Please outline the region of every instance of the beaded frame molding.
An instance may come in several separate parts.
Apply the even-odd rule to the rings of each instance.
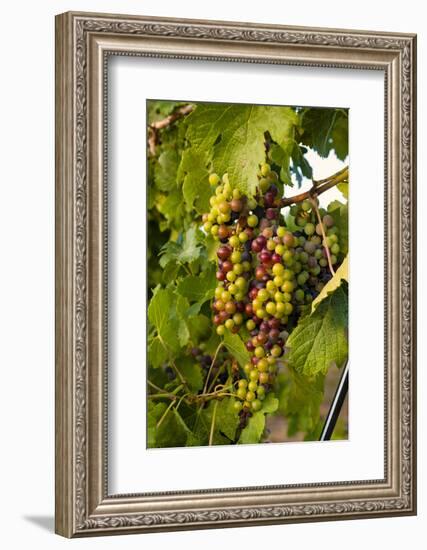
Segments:
[[[409,34],[324,29],[70,12],[56,16],[56,507],[55,511],[56,533],[67,537],[239,526],[416,514],[416,232],[416,131],[416,36]],[[385,420],[384,479],[330,483],[121,495],[108,495],[107,470],[107,444],[106,237],[106,142],[107,60],[110,55],[124,55],[254,63],[294,64],[299,66],[383,70],[385,81],[384,119],[385,123],[385,311]]]

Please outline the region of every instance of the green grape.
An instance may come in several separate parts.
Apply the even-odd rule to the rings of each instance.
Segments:
[[[209,174],[209,183],[212,185],[219,185],[217,184],[221,181],[218,175],[219,174]]]
[[[315,232],[315,225],[312,223],[307,223],[304,228],[304,233],[305,231],[306,235],[313,235]]]
[[[256,326],[255,322],[251,319],[249,319],[246,323],[246,328],[250,331],[252,331]]]
[[[258,386],[257,382],[255,381],[250,381],[248,385],[248,390],[255,392],[257,390]]]
[[[239,401],[235,401],[233,404],[233,408],[235,412],[240,412],[242,409],[242,403]]]
[[[236,248],[240,246],[240,242],[241,242],[237,236],[236,235],[232,235],[229,240],[229,244],[234,248]]]
[[[275,250],[276,244],[273,239],[268,239],[266,246],[267,250],[271,251]]]
[[[259,346],[257,346],[254,351],[255,357],[260,358],[264,357],[265,353],[265,351],[263,347]]]
[[[260,372],[266,372],[268,368],[268,363],[267,359],[263,358],[259,360],[257,364],[257,370]]]
[[[246,401],[250,402],[254,401],[256,397],[254,392],[250,391],[249,390],[246,394],[246,398],[245,396]]]
[[[246,398],[246,394],[247,392],[245,387],[242,387],[237,390],[236,394],[238,398],[244,400]]]
[[[271,169],[269,164],[265,163],[261,165],[261,172],[262,176],[268,176],[270,173]]]
[[[247,223],[249,227],[256,227],[258,224],[258,218],[256,215],[252,214],[247,219]]]
[[[233,319],[227,319],[225,322],[225,328],[229,330],[233,329],[234,325],[235,325]]]
[[[233,271],[229,271],[226,275],[226,277],[229,282],[233,282],[236,281],[237,276],[235,272]]]
[[[254,399],[251,404],[251,407],[254,412],[258,411],[262,408],[262,404],[260,400],[258,399]]]

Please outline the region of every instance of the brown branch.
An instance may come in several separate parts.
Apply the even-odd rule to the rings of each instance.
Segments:
[[[164,128],[168,126],[177,120],[185,116],[191,112],[194,108],[193,104],[188,104],[182,106],[178,108],[165,118],[161,120],[154,122],[149,125],[151,129],[159,130]]]
[[[306,200],[319,195],[330,189],[340,183],[348,181],[348,167],[345,168],[334,174],[328,178],[321,180],[312,180],[313,182],[312,188],[305,192],[299,194],[292,197],[283,198],[280,203],[281,208]]]
[[[156,154],[156,148],[159,143],[159,130],[166,128],[177,120],[189,114],[194,109],[194,105],[188,104],[182,106],[178,108],[172,113],[162,120],[156,121],[148,125],[148,147],[150,155],[153,156]]]

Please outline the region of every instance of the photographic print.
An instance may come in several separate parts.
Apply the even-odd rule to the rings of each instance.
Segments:
[[[78,537],[416,515],[416,70],[416,34],[122,15],[69,12],[56,16],[56,91],[55,460],[55,531],[63,537]],[[359,229],[369,223],[369,245]],[[233,468],[216,467],[228,460],[233,453]]]
[[[148,448],[269,443],[319,440],[348,360],[348,109],[340,108],[301,107],[149,100],[147,104],[148,224],[148,365],[147,388]],[[348,409],[346,400],[331,434],[332,439],[348,439]]]

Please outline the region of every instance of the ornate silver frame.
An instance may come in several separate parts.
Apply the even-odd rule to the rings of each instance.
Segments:
[[[56,17],[56,405],[56,532],[66,537],[310,521],[416,514],[416,321],[416,196],[415,183],[416,35],[200,21],[82,13],[66,13]],[[265,63],[280,63],[304,66],[362,68],[385,71],[386,258],[386,418],[385,479],[355,482],[146,494],[112,495],[107,494],[105,296],[104,273],[106,257],[105,245],[106,63],[107,55],[126,55]]]

